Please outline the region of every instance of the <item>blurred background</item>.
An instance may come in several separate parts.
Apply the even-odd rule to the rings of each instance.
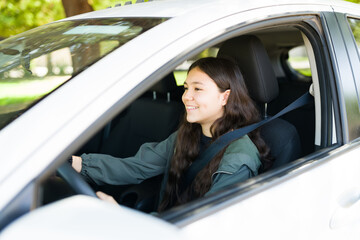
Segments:
[[[110,7],[121,6],[138,2],[146,2],[150,0],[0,0],[0,40],[53,21],[79,14],[96,10],[104,9]]]
[[[0,40],[36,27],[47,23],[67,17],[91,11],[103,9],[111,7],[135,3],[138,2],[146,2],[152,0],[0,0]],[[350,2],[360,3],[360,0],[346,0]]]

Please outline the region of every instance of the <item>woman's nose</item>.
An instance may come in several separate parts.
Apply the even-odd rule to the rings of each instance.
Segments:
[[[182,97],[183,97],[183,100],[192,100],[193,98],[193,97],[190,91],[189,90],[185,90]]]

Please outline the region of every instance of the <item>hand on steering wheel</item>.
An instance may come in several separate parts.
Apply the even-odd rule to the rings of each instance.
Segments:
[[[81,176],[69,163],[66,162],[60,166],[57,170],[58,174],[67,182],[76,193],[94,197],[98,198],[98,197],[95,192],[90,186]]]
[[[65,163],[57,169],[59,175],[71,186],[76,193],[90,196],[95,197],[100,199],[117,205],[118,204],[115,199],[111,196],[100,191],[96,192],[92,189],[88,183],[83,179],[79,173],[81,171],[81,167],[82,161],[81,157],[72,156],[72,165]]]

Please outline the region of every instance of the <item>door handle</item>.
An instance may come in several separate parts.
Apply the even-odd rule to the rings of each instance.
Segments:
[[[357,191],[349,191],[349,192],[342,194],[338,201],[339,205],[331,217],[329,225],[331,229],[334,229],[342,227],[353,224],[357,222],[360,223],[360,193]]]

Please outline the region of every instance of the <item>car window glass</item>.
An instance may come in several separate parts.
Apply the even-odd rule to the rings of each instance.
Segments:
[[[115,117],[102,128],[78,150],[72,155],[80,155],[84,153],[94,153],[107,154],[117,157],[123,157],[134,156],[142,144],[148,142],[158,142],[167,137],[178,128],[184,109],[181,98],[184,89],[172,85],[166,90],[153,86],[149,87],[139,98],[130,103],[122,112],[117,112]],[[298,98],[309,91],[314,80],[317,84],[325,79],[319,73],[316,58],[321,62],[321,56],[316,55],[312,48],[311,41],[305,41],[301,31],[289,25],[280,29],[276,27],[269,29],[261,29],[250,34],[259,39],[264,46],[264,50],[270,61],[268,66],[273,68],[275,80],[279,85],[279,93],[267,108],[267,115],[275,115]],[[328,116],[322,113],[321,108],[315,108],[315,103],[311,103],[306,106],[295,110],[282,117],[281,123],[286,122],[281,138],[288,132],[298,132],[298,136],[292,136],[300,142],[294,145],[296,150],[291,150],[286,146],[288,152],[294,151],[294,155],[290,156],[283,162],[279,162],[275,167],[279,169],[301,158],[308,160],[307,156],[316,151],[324,146],[315,144],[315,132],[319,132],[321,139],[321,128],[328,120]],[[171,74],[174,73],[178,85],[183,84],[188,68],[196,59],[209,56],[216,57],[220,47],[224,46],[222,42],[201,52],[198,48],[194,48],[192,52],[188,53],[189,57],[185,62],[177,62],[177,68],[165,69],[172,73],[163,75],[156,84],[166,81],[174,81]],[[304,46],[298,53],[290,54],[292,60],[305,61],[309,72],[314,74],[309,81],[302,81],[300,74],[293,76],[286,75],[284,69],[275,71],[276,66],[286,68],[282,61],[284,50],[293,49],[299,46]],[[114,192],[119,198],[119,203],[146,212],[139,206],[133,204],[143,196],[138,196],[128,202],[128,196],[126,191],[122,192],[117,189],[106,189]],[[244,65],[239,67],[250,77],[250,71],[262,72],[263,67],[267,62],[260,65],[253,64],[254,68],[249,68],[247,72]],[[275,137],[267,141],[271,144],[273,152],[281,152],[275,147],[280,146]],[[158,186],[157,180],[148,179],[138,186],[147,188],[154,183]],[[321,90],[318,86],[314,91],[319,104],[321,104]],[[250,59],[251,54],[242,52],[237,53],[246,59]],[[159,84],[167,88],[169,84]],[[296,131],[286,131],[286,129],[296,129]],[[269,136],[276,135],[270,132]],[[161,107],[157,108],[158,103]],[[302,65],[299,69],[304,68]],[[277,38],[274,36],[282,36]]]
[[[311,77],[311,71],[309,61],[305,47],[306,46],[300,46],[292,49],[288,52],[289,57],[287,61],[291,69],[302,75],[307,77]]]
[[[359,19],[349,18],[348,17],[348,22],[349,24],[355,39],[358,49],[360,48],[360,21]]]
[[[70,21],[57,22],[45,25],[10,38],[0,42],[0,129],[17,117],[42,98],[73,77],[115,49],[121,46],[135,37],[153,27],[164,21],[166,19],[155,18],[151,19],[147,18],[135,18],[131,19],[118,18],[114,19],[94,19]]]
[[[347,98],[348,104],[348,106],[351,106],[351,111],[349,111],[348,115],[349,127],[351,134],[351,138],[358,138],[359,136],[359,120],[360,96],[360,86],[356,82],[354,95],[350,97],[350,94]],[[360,19],[350,18],[348,18],[348,22],[352,31],[356,44],[358,51],[358,55],[360,59]]]
[[[192,58],[189,59],[185,61],[177,67],[174,71],[174,75],[176,82],[178,86],[182,86],[184,83],[187,76],[187,71],[191,64],[198,59],[208,57],[216,57],[217,53],[219,50],[220,49],[216,47],[213,47],[206,49]]]

